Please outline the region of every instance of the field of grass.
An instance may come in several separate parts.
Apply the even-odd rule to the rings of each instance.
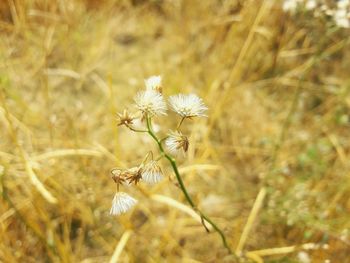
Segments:
[[[338,27],[329,17],[313,15],[312,11],[284,12],[281,1],[263,0],[119,0],[1,0],[0,8],[0,262],[79,262],[83,263],[112,262],[220,262],[239,262],[302,263],[345,263],[350,261],[350,29]],[[115,167],[125,168],[139,165],[148,151],[158,152],[154,143],[148,135],[134,133],[122,126],[117,126],[116,114],[126,108],[133,110],[133,98],[137,92],[144,89],[144,79],[154,75],[162,75],[164,96],[180,93],[194,93],[199,95],[208,107],[207,118],[188,119],[183,125],[183,132],[189,135],[190,146],[186,155],[178,158],[179,170],[193,202],[223,230],[233,254],[228,253],[216,231],[207,232],[197,214],[187,203],[168,162],[160,161],[166,179],[153,187],[142,183],[134,187],[123,187],[123,191],[138,199],[138,204],[129,212],[119,216],[111,216],[109,212],[116,187],[109,171]],[[160,128],[159,134],[166,135],[180,119],[171,112],[154,120]],[[332,8],[336,1],[325,1]]]

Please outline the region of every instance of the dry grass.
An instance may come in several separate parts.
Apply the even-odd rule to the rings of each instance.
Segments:
[[[180,1],[130,1],[7,0],[0,2],[0,78],[1,82],[0,119],[1,202],[0,209],[0,262],[232,262],[216,234],[205,232],[194,212],[188,208],[179,189],[169,179],[154,187],[141,186],[127,190],[141,201],[131,213],[115,218],[108,214],[115,187],[108,172],[114,166],[129,167],[138,163],[152,144],[148,138],[134,134],[116,126],[115,113],[128,105],[136,91],[142,88],[144,78],[155,73],[164,76],[165,95],[180,92],[196,92],[202,96],[210,109],[208,119],[194,122],[188,126],[192,144],[187,157],[180,161],[180,170],[195,202],[225,230],[232,248],[248,252],[246,262],[298,262],[298,251],[307,251],[313,262],[349,262],[350,192],[350,77],[349,31],[332,27],[325,21],[314,19],[305,15],[294,18],[282,12],[279,1],[258,0],[242,1]],[[168,125],[175,123],[175,115],[158,121]],[[163,163],[168,176],[173,177],[170,168]],[[260,191],[258,202],[253,203]]]

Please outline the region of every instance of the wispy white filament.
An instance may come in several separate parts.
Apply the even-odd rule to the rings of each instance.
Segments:
[[[138,201],[129,195],[123,192],[117,192],[114,197],[112,202],[112,206],[110,210],[110,214],[113,215],[119,215],[123,213],[125,213],[133,207],[137,202]]]
[[[135,102],[136,106],[141,112],[146,113],[152,116],[162,115],[166,115],[166,113],[167,107],[162,95],[158,92],[153,90],[147,90],[137,93],[137,94],[135,98]]]
[[[169,101],[171,107],[174,112],[185,118],[185,117],[189,117],[206,116],[205,113],[208,109],[203,102],[201,98],[194,94],[184,95],[186,94],[177,94],[179,95],[170,96]]]

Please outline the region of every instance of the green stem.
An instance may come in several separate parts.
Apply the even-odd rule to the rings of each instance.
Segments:
[[[203,226],[208,230],[204,223],[204,221],[208,222],[215,230],[220,236],[222,240],[223,244],[230,254],[234,255],[237,260],[237,257],[231,249],[228,244],[225,235],[221,229],[207,216],[201,211],[197,208],[190,196],[187,190],[181,177],[177,167],[176,160],[165,152],[161,142],[157,137],[154,132],[152,128],[151,119],[147,116],[146,120],[147,122],[148,133],[156,142],[162,155],[169,161],[175,174],[180,187],[187,201],[190,205],[200,216],[202,220]]]
[[[176,130],[180,130],[178,129],[182,126],[181,125],[185,119],[185,117],[182,117],[182,118],[177,127]]]
[[[149,132],[146,130],[139,130],[134,128],[127,124],[125,124],[126,127],[135,132],[142,133]]]

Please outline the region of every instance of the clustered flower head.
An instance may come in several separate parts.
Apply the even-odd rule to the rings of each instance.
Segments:
[[[334,21],[335,25],[341,28],[350,28],[350,0],[338,0],[336,5],[332,7],[328,5],[327,1],[323,0],[284,0],[282,7],[284,11],[294,14],[304,9],[307,11],[312,11],[315,17],[324,15],[331,18]]]
[[[162,93],[162,80],[160,76],[153,76],[145,80],[145,89],[137,93],[134,99],[135,105],[137,112],[132,114],[126,109],[122,113],[118,113],[118,126],[124,126],[135,132],[148,133],[157,141],[161,154],[159,158],[153,159],[153,152],[149,152],[139,166],[134,167],[127,169],[114,168],[111,172],[113,181],[117,184],[117,192],[114,197],[112,202],[111,215],[119,215],[128,211],[137,203],[137,200],[125,193],[119,191],[120,187],[124,185],[137,185],[140,181],[152,185],[159,183],[164,178],[163,173],[159,163],[161,158],[165,156],[177,156],[179,152],[186,153],[189,147],[189,138],[180,131],[181,124],[187,119],[191,119],[197,117],[206,117],[206,112],[208,109],[201,98],[194,94],[181,94],[170,96],[168,102],[171,110],[181,117],[178,125],[175,131],[171,131],[162,139],[157,139],[152,123],[152,119],[156,117],[167,115],[167,104]],[[141,117],[137,118],[138,113]]]

